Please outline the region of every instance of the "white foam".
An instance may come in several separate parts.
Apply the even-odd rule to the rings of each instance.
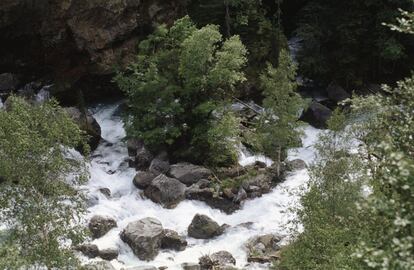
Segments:
[[[95,152],[90,165],[91,179],[85,188],[98,199],[97,204],[89,208],[88,219],[94,215],[103,215],[112,217],[117,220],[118,226],[103,237],[94,241],[99,248],[116,247],[120,249],[119,259],[112,262],[116,268],[144,265],[167,266],[171,269],[180,269],[180,264],[186,262],[198,262],[199,257],[222,250],[228,250],[236,259],[238,267],[243,267],[247,264],[244,244],[250,237],[268,233],[289,234],[289,222],[293,217],[292,213],[287,210],[298,201],[298,190],[308,179],[308,174],[306,170],[296,172],[289,176],[285,182],[275,188],[272,192],[257,199],[245,202],[242,209],[230,215],[209,207],[204,203],[196,201],[183,201],[174,209],[165,209],[147,199],[141,197],[138,189],[133,186],[132,180],[136,172],[127,166],[124,159],[128,156],[125,143],[122,139],[126,137],[121,118],[115,115],[118,104],[109,106],[99,106],[94,109],[94,115],[102,129],[102,137],[113,145],[101,144]],[[129,247],[119,239],[119,233],[129,222],[148,217],[158,218],[162,223],[164,228],[172,229],[185,236],[187,228],[196,213],[206,214],[221,224],[226,223],[232,226],[247,222],[255,222],[251,229],[239,227],[231,229],[223,235],[213,240],[199,240],[187,238],[189,245],[186,250],[181,252],[163,251],[151,262],[144,262],[135,257]],[[318,132],[315,128],[307,127],[305,133],[303,143],[305,147],[289,152],[289,159],[301,158],[308,162],[313,160],[314,151],[311,145],[315,142]],[[239,163],[246,165],[259,160],[271,165],[271,161],[262,156],[249,156],[245,154]],[[110,188],[112,196],[109,200],[97,190],[101,188]],[[249,269],[259,269],[259,265],[250,265]]]

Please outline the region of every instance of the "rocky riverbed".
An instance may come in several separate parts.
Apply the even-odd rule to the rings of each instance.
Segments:
[[[120,103],[109,105],[99,105],[90,109],[101,128],[101,143],[92,155],[90,166],[91,179],[84,188],[88,192],[89,202],[87,221],[94,238],[86,246],[80,247],[80,255],[85,263],[99,263],[101,268],[94,267],[90,269],[154,269],[142,267],[168,267],[168,269],[207,269],[219,265],[247,269],[267,268],[269,260],[277,259],[277,251],[290,235],[292,214],[288,209],[297,203],[298,193],[308,179],[308,171],[299,163],[292,162],[294,170],[285,176],[285,181],[269,188],[269,193],[245,198],[237,209],[230,211],[222,211],[207,201],[191,200],[186,195],[194,186],[180,166],[172,165],[166,172],[160,171],[159,175],[149,181],[151,190],[137,188],[133,180],[140,171],[130,166],[131,162],[120,112]],[[319,130],[306,126],[303,141],[303,147],[289,152],[288,160],[300,159],[310,164],[314,157],[313,143],[316,141]],[[261,157],[256,157],[245,151],[240,156],[240,164],[247,166],[259,164],[263,167],[271,165],[271,161]],[[170,197],[171,193],[161,194],[159,189],[166,186],[178,191],[177,196]],[[206,176],[207,171],[201,171],[201,175],[196,184]],[[256,168],[265,171],[270,169]]]

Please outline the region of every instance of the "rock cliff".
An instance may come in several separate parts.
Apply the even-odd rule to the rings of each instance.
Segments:
[[[174,0],[168,1],[158,0],[59,0],[1,0],[0,5],[0,73],[9,72],[18,74],[26,80],[46,76],[67,90],[80,81],[96,81],[96,76],[104,78],[108,81],[115,67],[124,66],[127,61],[133,57],[138,42],[153,29],[156,24],[164,23],[169,24],[182,15],[185,9],[185,0]],[[94,76],[94,80],[89,79]]]

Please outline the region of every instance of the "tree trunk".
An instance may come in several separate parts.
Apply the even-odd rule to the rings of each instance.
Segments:
[[[277,172],[277,176],[279,179],[280,175],[280,171],[281,155],[281,147],[278,147],[277,158],[277,168],[276,166]]]
[[[224,1],[225,7],[225,19],[226,31],[227,37],[230,37],[231,36],[230,19],[230,14],[228,2],[227,0]]]

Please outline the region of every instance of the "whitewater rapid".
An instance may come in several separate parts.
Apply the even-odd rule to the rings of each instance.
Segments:
[[[251,269],[259,269],[259,265],[250,264],[247,268],[247,259],[243,244],[251,237],[271,233],[288,236],[292,227],[289,221],[293,219],[293,213],[288,210],[298,202],[298,193],[310,177],[306,169],[292,173],[285,182],[279,185],[270,193],[256,199],[245,202],[242,209],[230,215],[209,207],[205,203],[196,201],[183,201],[174,209],[165,209],[140,195],[141,191],[133,185],[132,180],[136,173],[135,169],[128,167],[128,155],[125,140],[125,132],[120,114],[120,103],[111,105],[99,105],[91,109],[102,130],[102,136],[105,141],[97,149],[93,154],[89,167],[91,179],[84,188],[89,192],[93,205],[88,210],[87,220],[96,215],[108,216],[116,219],[118,227],[113,229],[103,237],[92,242],[100,248],[118,248],[120,253],[118,259],[111,262],[116,269],[145,265],[159,266],[166,266],[170,269],[181,269],[180,264],[187,262],[198,263],[199,257],[219,251],[225,250],[233,254],[237,262],[236,266]],[[196,213],[208,215],[220,224],[226,223],[232,226],[236,226],[242,223],[253,222],[253,226],[249,228],[240,226],[230,229],[222,236],[209,240],[199,240],[187,237],[188,245],[185,251],[179,252],[162,250],[155,260],[150,262],[140,261],[126,244],[121,241],[119,234],[128,223],[147,217],[153,217],[161,221],[164,228],[174,230],[183,235],[187,235],[187,228]],[[314,150],[313,145],[317,139],[319,131],[311,127],[304,128],[303,147],[289,151],[289,159],[299,158],[310,164],[314,159]],[[109,199],[98,190],[104,188],[108,188],[112,194]],[[246,155],[239,161],[243,164],[250,162],[254,157]]]

